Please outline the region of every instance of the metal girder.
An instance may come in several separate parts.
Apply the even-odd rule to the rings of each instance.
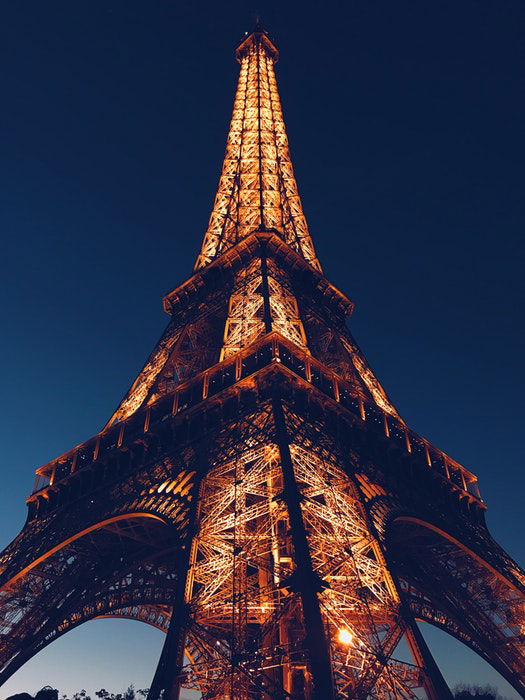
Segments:
[[[274,71],[275,52],[270,47],[263,32],[254,32],[244,44],[244,49],[239,59],[241,67],[222,171],[212,212],[195,269],[203,267],[241,239],[256,231],[274,230],[311,265],[320,269],[303,211],[293,170]]]
[[[104,431],[38,470],[38,487],[28,500],[28,521],[20,534],[0,555],[0,683],[48,643],[90,618],[111,616],[135,618],[169,631],[149,697],[176,700],[182,687],[198,691],[204,699],[343,698],[412,699],[423,689],[429,700],[441,700],[450,694],[413,620],[417,617],[442,627],[479,653],[523,692],[524,573],[488,534],[476,476],[412,431],[399,416],[344,324],[354,305],[324,277],[314,251],[297,192],[274,75],[277,49],[259,28],[239,46],[240,76],[219,189],[193,277],[164,298],[172,321]],[[404,636],[413,655],[411,664],[395,657]]]

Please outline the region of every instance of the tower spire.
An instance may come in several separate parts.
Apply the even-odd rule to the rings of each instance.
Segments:
[[[206,232],[195,268],[202,268],[242,239],[257,231],[273,231],[317,269],[321,270],[314,248],[303,211],[294,174],[273,66],[280,56],[277,48],[257,19],[255,29],[243,39],[236,51],[236,57],[241,66],[220,181]]]
[[[278,49],[259,27],[238,46],[241,74],[219,194],[196,273],[163,299],[171,322],[115,413],[102,432],[38,469],[35,490],[28,498],[28,518],[21,532],[0,554],[0,686],[47,644],[85,621],[103,617],[136,619],[168,632],[147,700],[179,698],[183,688],[207,700],[394,698],[401,700],[452,700],[451,694],[414,620],[432,623],[464,642],[502,674],[524,698],[525,574],[496,543],[487,529],[475,476],[416,433],[399,418],[344,323],[354,305],[319,271],[296,191],[273,74]],[[412,663],[400,660],[398,653],[411,653]]]

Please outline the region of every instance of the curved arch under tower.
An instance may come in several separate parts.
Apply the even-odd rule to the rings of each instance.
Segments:
[[[354,304],[325,277],[317,258],[298,194],[275,77],[278,50],[259,25],[237,48],[240,73],[219,187],[197,263],[189,279],[163,298],[169,325],[115,412],[99,433],[38,470],[34,492],[28,498],[28,519],[20,534],[0,555],[0,683],[53,639],[89,619],[105,615],[145,616],[168,629],[148,699],[178,698],[182,688],[198,690],[206,700],[232,698],[265,700],[363,698],[448,700],[452,696],[414,621],[420,618],[441,626],[476,650],[519,690],[525,691],[523,655],[523,572],[490,536],[475,475],[414,431],[402,420],[347,328]],[[404,637],[414,663],[397,660],[396,649]]]

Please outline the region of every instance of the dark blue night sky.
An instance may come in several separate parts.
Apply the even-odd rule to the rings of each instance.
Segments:
[[[492,533],[514,558],[523,563],[523,461],[524,323],[525,5],[522,0],[427,2],[390,1],[225,3],[119,0],[85,2],[22,0],[1,5],[0,226],[2,241],[2,381],[4,412],[1,430],[3,500],[0,548],[6,545],[21,528],[35,468],[99,431],[125,392],[166,324],[160,297],[189,276],[204,232],[218,179],[238,71],[232,51],[258,10],[281,51],[277,75],[303,207],[326,275],[357,303],[351,330],[402,416],[412,427],[478,475]],[[0,696],[49,684],[64,691],[149,685],[162,641],[160,632],[129,622],[94,621],[56,642],[14,676]],[[519,697],[492,670],[446,635],[429,629],[427,637],[449,682],[492,682],[509,698]]]

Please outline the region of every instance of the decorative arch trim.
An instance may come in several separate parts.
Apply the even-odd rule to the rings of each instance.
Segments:
[[[393,524],[401,521],[414,523],[435,532],[455,545],[474,559],[482,566],[487,569],[501,581],[514,590],[517,594],[522,595],[523,592],[510,580],[467,546],[450,534],[433,524],[422,519],[410,516],[398,516],[391,521],[387,527],[387,539]]]
[[[62,541],[43,554],[32,561],[29,565],[25,567],[7,581],[5,583],[0,590],[12,584],[28,573],[34,568],[54,554],[75,541],[94,531],[101,529],[107,525],[126,519],[135,518],[148,518],[156,520],[168,526],[166,520],[156,514],[143,512],[130,512],[111,517],[85,528],[77,533]]]

